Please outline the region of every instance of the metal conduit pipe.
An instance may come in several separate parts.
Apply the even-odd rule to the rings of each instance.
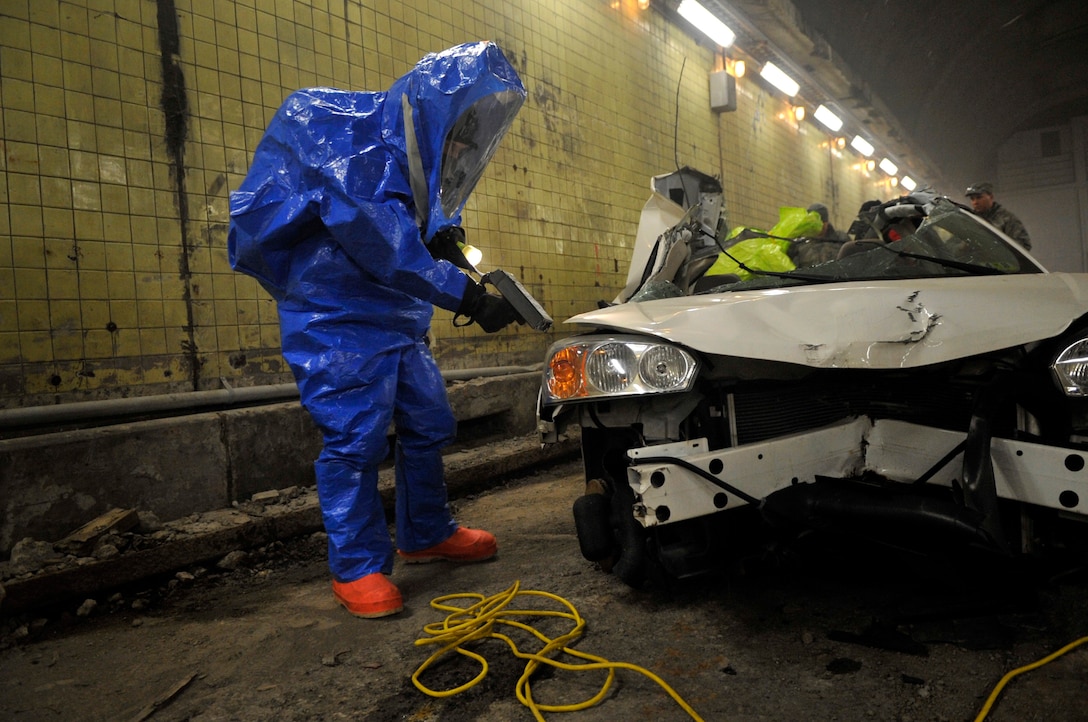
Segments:
[[[215,407],[219,408],[246,404],[271,403],[298,398],[298,389],[294,383],[273,385],[233,388],[228,385],[223,389],[120,399],[81,402],[0,410],[0,429],[23,428],[35,426],[70,423],[103,418],[177,411],[191,411],[195,409]],[[441,371],[445,381],[462,381],[478,378],[541,372],[542,364],[530,366],[509,366]]]
[[[522,373],[540,373],[543,367],[543,363],[527,366],[516,366],[486,367],[471,369],[442,370],[442,377],[447,381],[463,381],[478,378],[511,375]]]

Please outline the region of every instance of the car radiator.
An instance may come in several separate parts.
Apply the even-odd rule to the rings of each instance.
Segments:
[[[971,385],[944,383],[913,383],[900,377],[878,382],[787,386],[777,386],[773,389],[735,389],[729,396],[737,444],[747,444],[814,429],[854,416],[902,420],[952,430],[967,430],[978,389]]]

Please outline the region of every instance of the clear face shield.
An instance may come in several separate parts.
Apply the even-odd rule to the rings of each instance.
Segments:
[[[504,91],[486,96],[473,104],[460,116],[448,134],[444,145],[440,179],[439,198],[444,215],[449,218],[461,207],[476,184],[503,137],[508,130],[524,99],[522,95],[512,91]]]

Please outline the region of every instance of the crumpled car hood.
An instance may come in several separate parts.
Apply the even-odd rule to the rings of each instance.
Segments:
[[[828,284],[671,298],[618,305],[574,316],[566,322],[587,328],[650,334],[708,354],[792,363],[821,368],[911,368],[953,360],[1054,337],[1088,311],[1088,276],[1059,273],[918,279]]]

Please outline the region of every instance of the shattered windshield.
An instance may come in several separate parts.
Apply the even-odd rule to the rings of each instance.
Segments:
[[[693,292],[703,293],[845,281],[1029,273],[1042,272],[1023,253],[947,199],[939,199],[930,209],[929,215],[894,219],[879,231],[870,230],[869,236],[845,241],[820,241],[813,239],[773,239],[779,244],[768,252],[765,242],[761,253],[747,253],[740,243],[725,246],[720,255],[735,267],[733,273],[722,274],[718,284],[713,277],[703,278]]]

